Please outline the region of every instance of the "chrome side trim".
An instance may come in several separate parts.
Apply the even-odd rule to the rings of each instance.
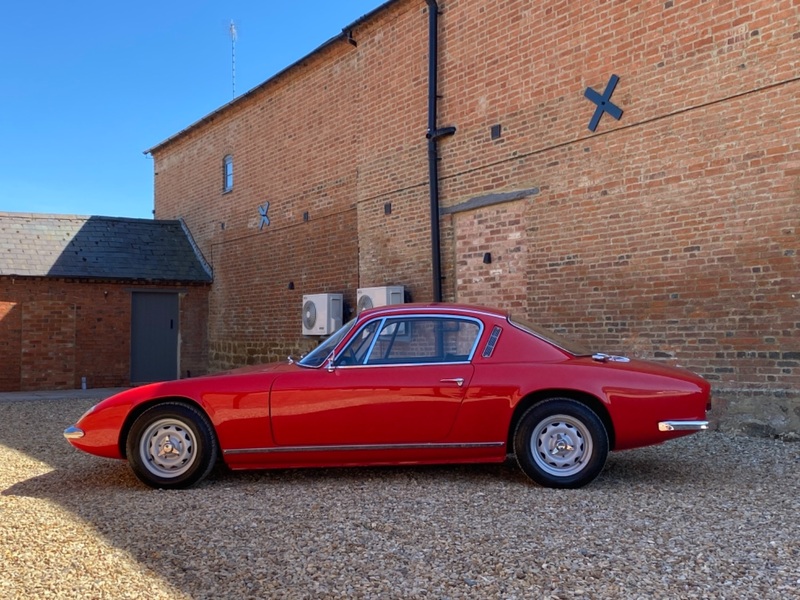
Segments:
[[[658,429],[663,432],[676,431],[698,431],[707,430],[709,425],[709,421],[663,421],[658,423]]]
[[[484,322],[474,316],[467,314],[444,313],[418,314],[408,313],[383,316],[370,319],[361,325],[342,350],[350,346],[366,327],[372,323],[379,322],[377,334],[371,342],[368,350],[365,354],[365,363],[358,365],[332,365],[335,369],[344,368],[377,368],[439,365],[462,364],[470,364],[475,354],[485,328]],[[442,320],[447,318],[462,321],[468,321],[476,324],[479,329],[471,349],[465,360],[448,362],[439,361],[382,364],[368,363],[374,348],[387,321],[407,319],[417,320],[432,319]],[[334,364],[342,353],[333,356]]]
[[[363,445],[333,445],[311,446],[298,446],[263,448],[232,449],[224,450],[223,454],[229,455],[258,453],[265,454],[301,452],[328,452],[351,451],[374,451],[397,450],[442,450],[461,449],[498,448],[503,446],[506,442],[477,442],[475,443],[430,443],[408,444],[385,444]]]
[[[64,430],[63,434],[66,439],[79,439],[85,436],[84,431],[79,428],[75,426],[71,426]]]
[[[445,366],[452,365],[460,365],[471,364],[469,360],[464,361],[452,362],[408,363],[377,364],[355,365],[334,365],[335,369],[374,369],[379,368],[414,367]]]

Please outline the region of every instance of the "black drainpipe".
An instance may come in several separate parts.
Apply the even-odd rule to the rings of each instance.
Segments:
[[[438,24],[439,8],[436,0],[426,0],[429,7],[429,78],[428,101],[428,126],[426,136],[428,140],[429,181],[430,187],[432,266],[433,302],[442,302],[442,286],[440,244],[439,185],[437,141],[442,137],[453,135],[456,131],[455,127],[437,128],[438,61]]]

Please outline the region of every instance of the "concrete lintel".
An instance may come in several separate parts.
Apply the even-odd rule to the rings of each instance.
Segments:
[[[510,192],[492,194],[476,197],[451,207],[445,207],[440,210],[440,214],[445,215],[469,211],[485,207],[519,200],[539,194],[540,190],[538,187]]]

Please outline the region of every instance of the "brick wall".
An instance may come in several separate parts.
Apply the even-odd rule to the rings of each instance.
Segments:
[[[71,388],[75,377],[76,355],[76,324],[75,305],[68,302],[48,300],[34,300],[22,304],[22,325],[20,389],[25,390]]]
[[[495,306],[499,305],[519,313],[527,313],[529,306],[529,298],[527,292],[527,238],[523,237],[520,227],[523,221],[525,207],[520,200],[456,214],[454,228],[457,233],[454,256],[455,268],[458,275],[456,282],[456,298],[459,302]]]
[[[458,35],[446,36],[441,118],[460,127],[457,136],[442,143],[443,196],[447,207],[487,194],[526,188],[538,189],[516,211],[520,218],[498,230],[505,216],[491,213],[453,218],[457,281],[454,297],[523,308],[533,318],[604,349],[683,364],[698,371],[722,389],[800,389],[797,224],[800,213],[800,145],[798,7],[791,2],[726,4],[700,2],[615,4],[498,2],[475,7],[465,2],[448,2],[444,20]],[[594,108],[581,93],[588,85],[601,92],[613,72],[621,78],[612,100],[626,110],[620,122],[604,116],[595,134],[586,129]],[[502,124],[503,137],[491,141],[490,127]],[[498,258],[489,265],[479,264],[486,250]],[[526,283],[519,286],[520,261],[525,262]],[[518,251],[513,251],[515,235],[525,242]]]
[[[131,289],[169,289],[170,286],[144,286],[107,282],[82,282],[70,280],[0,277],[0,391],[56,389],[78,389],[81,385],[81,378],[86,377],[88,386],[94,388],[130,385]],[[193,376],[207,372],[208,348],[206,338],[208,289],[202,286],[181,287],[176,290],[186,290],[180,302],[181,354],[181,372],[184,377],[189,370]]]
[[[297,357],[313,348],[320,339],[302,337],[301,314],[304,293],[341,293],[351,308],[355,307],[355,290],[358,284],[357,256],[358,242],[356,231],[355,210],[351,208],[340,213],[312,212],[307,221],[285,224],[278,216],[266,231],[257,231],[242,237],[234,231],[220,232],[212,244],[215,274],[210,300],[209,334],[210,338],[210,367],[216,370],[251,364],[283,360],[290,355]]]
[[[725,2],[703,0],[616,3],[441,0],[440,125],[456,125],[457,134],[440,142],[443,286],[446,299],[509,307],[600,349],[685,365],[705,375],[719,392],[787,398],[775,411],[793,414],[800,382],[800,290],[798,286],[798,219],[800,211],[800,7],[793,0]],[[355,287],[403,283],[416,301],[430,300],[430,238],[427,151],[427,3],[408,0],[389,5],[353,31],[358,47],[337,41],[155,151],[157,217],[184,218],[216,270],[211,309],[212,366],[227,366],[280,355],[311,344],[299,335],[299,295],[321,291],[343,291],[352,304]],[[612,98],[625,112],[619,122],[605,115],[594,133],[586,128],[596,107],[583,96],[587,86],[602,92],[613,73],[621,78]],[[235,191],[222,194],[222,157],[234,154]],[[314,230],[317,215],[335,215],[344,226]],[[260,230],[257,206],[269,200],[271,225]],[[300,271],[323,257],[332,263],[326,270]],[[491,127],[500,125],[501,137],[492,140]]]
[[[359,114],[362,134],[357,147],[358,193],[359,276],[363,287],[403,284],[415,301],[429,301],[432,293],[430,211],[426,131],[427,127],[428,51],[428,16],[426,2],[401,2],[355,31],[359,44],[357,50],[361,93],[352,109]]]
[[[0,366],[0,390],[5,391],[19,389],[21,373],[21,342],[22,320],[21,308],[17,302],[10,301],[4,296],[0,301]]]

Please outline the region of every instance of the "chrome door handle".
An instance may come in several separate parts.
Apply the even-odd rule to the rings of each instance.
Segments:
[[[441,382],[444,383],[455,383],[459,386],[457,387],[462,387],[464,383],[464,379],[462,378],[453,378],[449,379],[442,379]]]

